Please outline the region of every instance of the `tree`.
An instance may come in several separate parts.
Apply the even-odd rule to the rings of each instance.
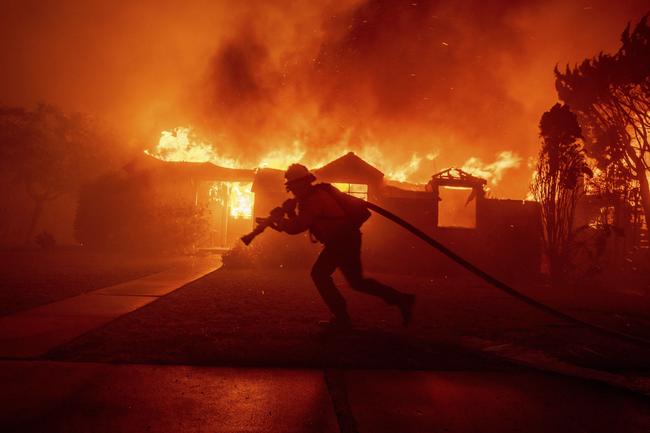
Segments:
[[[574,217],[576,205],[584,189],[583,176],[590,173],[580,141],[582,134],[575,115],[566,105],[556,104],[542,115],[540,123],[540,135],[542,139],[542,146],[536,168],[534,179],[531,185],[531,191],[536,200],[540,203],[543,228],[543,241],[545,252],[549,261],[552,281],[557,284],[563,280],[570,258],[574,228]]]
[[[67,114],[52,106],[41,104],[32,111],[21,108],[0,108],[0,169],[11,178],[14,184],[23,188],[33,202],[33,208],[24,238],[29,243],[46,204],[66,193],[76,192],[82,183],[97,174],[98,166],[102,170],[109,166],[110,135],[104,132],[89,117],[79,114]]]
[[[564,73],[555,68],[556,84],[559,98],[570,106],[578,116],[584,135],[587,151],[598,163],[599,169],[603,172],[616,175],[615,183],[619,181],[635,184],[640,196],[646,222],[650,220],[650,188],[649,184],[650,166],[650,28],[645,15],[632,32],[629,23],[622,35],[620,49],[613,55],[601,54],[573,68],[567,67]]]

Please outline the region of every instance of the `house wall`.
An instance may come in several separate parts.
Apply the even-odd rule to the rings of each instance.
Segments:
[[[512,279],[539,273],[541,248],[540,240],[539,209],[536,203],[513,200],[490,200],[482,198],[477,198],[477,229],[437,228],[437,202],[432,192],[398,191],[399,197],[388,197],[381,194],[378,186],[373,186],[373,202],[398,215],[473,263],[501,278]],[[463,273],[467,272],[422,241],[402,228],[378,215],[373,215],[363,226],[362,231],[364,235],[363,248],[364,263],[369,270],[408,273],[427,274],[439,276]],[[256,193],[255,215],[263,216],[289,196],[275,188],[264,189],[258,186]],[[305,239],[274,234],[278,246],[282,242],[283,254],[290,256],[291,248],[302,248],[295,241],[304,242]],[[311,264],[311,257],[296,254],[296,260],[307,266]],[[271,241],[271,236],[265,235],[265,244]]]
[[[526,277],[529,273],[539,274],[541,266],[542,246],[542,233],[539,203],[519,200],[509,200],[487,199],[479,203],[478,229],[481,234],[481,239],[484,244],[482,250],[486,253],[485,261],[487,268],[496,274],[506,277]]]

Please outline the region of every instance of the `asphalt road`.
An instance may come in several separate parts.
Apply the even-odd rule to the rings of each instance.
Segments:
[[[3,432],[57,433],[228,432],[341,432],[345,433],[476,432],[554,432],[648,433],[650,427],[650,402],[647,398],[591,383],[535,372],[447,372],[355,370],[333,371],[286,369],[243,369],[178,366],[122,365],[18,361],[0,363],[0,424]]]

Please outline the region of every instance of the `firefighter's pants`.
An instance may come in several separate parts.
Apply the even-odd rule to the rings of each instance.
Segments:
[[[313,266],[311,272],[311,276],[320,294],[332,313],[338,317],[347,317],[346,302],[335,285],[331,276],[338,267],[348,282],[353,289],[367,294],[379,297],[389,304],[397,305],[403,300],[404,294],[373,279],[363,277],[361,259],[361,233],[357,231],[351,231],[327,243]]]

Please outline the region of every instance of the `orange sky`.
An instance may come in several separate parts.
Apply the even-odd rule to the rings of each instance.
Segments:
[[[357,150],[369,145],[377,146],[384,157],[402,165],[414,155],[437,154],[433,160],[425,159],[411,180],[425,180],[432,172],[452,165],[461,166],[472,156],[486,164],[495,161],[499,152],[510,151],[522,158],[521,168],[509,170],[493,189],[497,196],[522,198],[526,192],[531,169],[526,165],[538,150],[537,125],[540,115],[555,102],[552,71],[556,63],[576,62],[601,51],[614,51],[626,22],[639,19],[649,8],[646,1],[463,1],[352,1],[306,2],[281,0],[237,2],[191,1],[146,1],[117,3],[105,1],[4,1],[0,7],[0,104],[30,105],[42,100],[67,109],[97,114],[143,147],[156,143],[160,130],[191,124],[224,153],[254,162],[259,154],[300,140],[315,157],[338,145]]]

